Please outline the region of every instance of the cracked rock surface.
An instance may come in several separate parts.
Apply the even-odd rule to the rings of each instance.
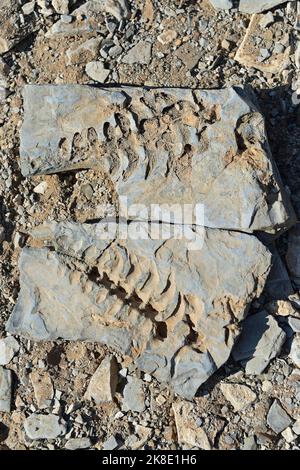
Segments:
[[[24,91],[24,121],[21,131],[20,151],[22,172],[26,176],[39,173],[47,173],[85,168],[96,168],[109,175],[115,191],[119,197],[125,197],[129,207],[135,204],[142,204],[150,209],[151,204],[182,204],[204,204],[204,221],[196,221],[194,213],[190,222],[213,228],[246,231],[259,231],[275,232],[290,225],[294,217],[281,185],[280,178],[270,154],[262,116],[251,101],[251,93],[237,88],[215,91],[211,90],[120,88],[102,89],[70,85],[60,86],[27,86]],[[156,220],[169,221],[170,214],[165,214],[162,209]],[[134,215],[139,221],[148,218],[141,209]],[[44,119],[40,122],[38,110],[42,113]],[[174,223],[183,223],[174,216]],[[120,201],[120,212],[124,210]]]

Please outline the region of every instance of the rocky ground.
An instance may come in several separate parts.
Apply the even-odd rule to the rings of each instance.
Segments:
[[[23,118],[22,90],[26,84],[119,84],[214,89],[237,85],[250,85],[254,90],[265,118],[270,147],[296,214],[300,218],[300,49],[298,42],[300,31],[300,2],[228,0],[183,0],[107,1],[100,15],[90,18],[84,9],[86,1],[66,0],[4,0],[0,7],[0,242],[1,283],[0,296],[0,444],[2,449],[191,449],[300,449],[300,305],[299,286],[300,232],[297,224],[277,237],[275,243],[279,255],[273,288],[268,288],[252,305],[238,347],[223,367],[202,385],[192,402],[177,396],[169,386],[137,368],[135,364],[114,350],[96,343],[62,340],[38,342],[7,334],[5,325],[16,303],[20,287],[18,262],[22,248],[28,243],[31,230],[45,221],[84,221],[102,217],[96,210],[99,204],[110,206],[114,197],[108,189],[98,184],[98,173],[94,169],[24,177],[20,170],[19,133]],[[249,339],[254,333],[256,348],[249,353]],[[259,7],[260,3],[269,4],[263,12]]]

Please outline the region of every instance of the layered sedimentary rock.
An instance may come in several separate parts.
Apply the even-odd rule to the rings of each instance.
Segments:
[[[25,176],[88,168],[95,170],[96,178],[108,180],[118,216],[118,225],[113,218],[84,224],[72,222],[49,222],[33,230],[29,246],[23,249],[20,259],[20,296],[7,325],[8,332],[40,341],[59,339],[95,341],[105,344],[134,361],[138,367],[161,381],[170,383],[174,391],[188,399],[192,398],[201,384],[228,359],[252,300],[261,294],[270,271],[272,254],[252,232],[276,233],[293,223],[293,213],[285,196],[277,170],[271,158],[262,117],[250,92],[238,87],[222,90],[150,89],[129,87],[97,88],[76,85],[52,86],[26,86],[24,92],[24,120],[21,132],[21,169]]]
[[[28,85],[24,91],[24,121],[21,132],[21,167],[23,176],[82,168],[98,168],[110,177],[122,209],[124,196],[128,205],[142,204],[147,208],[146,215],[143,207],[127,218],[169,221],[170,212],[149,216],[150,204],[159,204],[162,209],[164,204],[204,204],[205,219],[199,221],[195,215],[188,222],[214,228],[219,228],[251,232],[259,230],[274,233],[290,225],[292,214],[281,187],[280,178],[270,155],[262,115],[258,112],[250,93],[240,88],[213,90],[121,88],[96,88],[77,85],[54,86],[50,85],[42,86]],[[173,222],[182,223],[181,218],[173,215]]]
[[[37,26],[36,18],[33,14],[23,17],[23,23],[20,16],[21,10],[21,6],[19,0],[1,0],[0,7],[0,54],[4,53],[8,51],[29,35],[34,32]]]
[[[238,323],[245,317],[250,302],[261,293],[271,265],[271,254],[253,235],[204,228],[198,236],[203,238],[203,248],[190,249],[191,236],[186,239],[178,239],[174,236],[166,240],[148,238],[104,240],[101,224],[78,224],[69,222],[59,223],[51,222],[35,230],[33,234],[35,247],[24,248],[20,260],[20,293],[18,301],[7,325],[7,330],[13,334],[20,334],[35,340],[51,340],[61,338],[73,340],[85,340],[101,342],[132,358],[141,369],[152,374],[160,381],[169,382],[177,393],[191,399],[201,384],[227,360],[239,331]],[[147,231],[147,224],[134,222],[136,232]]]

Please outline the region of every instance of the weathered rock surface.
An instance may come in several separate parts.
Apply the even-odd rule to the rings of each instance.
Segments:
[[[92,443],[91,444],[91,439],[87,437],[82,437],[84,438],[72,438],[67,441],[65,447],[68,450],[73,450],[86,449],[91,447]]]
[[[228,10],[232,8],[233,7],[233,3],[232,0],[210,0],[210,2],[216,10],[217,9],[223,9]]]
[[[290,417],[281,406],[277,400],[274,400],[274,401],[269,410],[267,417],[267,422],[271,429],[276,433],[280,433],[289,426],[292,422],[291,418]]]
[[[10,412],[11,408],[12,385],[12,372],[2,367],[0,367],[0,412]]]
[[[288,244],[288,248],[286,256],[286,260],[288,269],[292,277],[299,281],[300,277],[300,225],[298,222],[289,232]]]
[[[0,54],[7,52],[30,34],[34,32],[37,25],[34,15],[29,15],[24,17],[24,23],[21,22],[20,14],[21,12],[21,6],[18,0],[1,0],[0,11]]]
[[[123,411],[127,412],[128,411],[143,412],[145,409],[145,395],[143,389],[143,384],[142,380],[128,376],[128,382],[124,388],[123,394],[124,398],[123,405]]]
[[[248,13],[259,13],[275,7],[280,5],[286,3],[287,0],[240,0],[239,5],[239,9],[241,12]],[[295,0],[290,0],[293,1]]]
[[[21,132],[21,167],[23,175],[55,172],[79,168],[98,168],[108,175],[119,197],[120,211],[125,212],[124,197],[130,207],[135,204],[145,204],[147,213],[138,206],[129,218],[160,220],[182,223],[181,211],[174,216],[170,209],[149,215],[152,205],[204,204],[204,221],[192,213],[190,222],[213,228],[235,229],[250,232],[258,230],[272,233],[291,224],[293,213],[282,190],[280,179],[269,152],[263,119],[245,90],[234,88],[222,90],[154,89],[133,88],[129,87],[108,89],[74,85],[48,86],[26,86],[24,90],[24,121]]]
[[[262,311],[249,317],[244,321],[242,333],[233,350],[233,356],[236,361],[240,361],[245,365],[246,373],[253,374],[261,374],[265,369],[271,360],[279,354],[286,338],[285,332],[280,328],[276,320],[266,312]]]
[[[87,390],[85,394],[85,398],[89,400],[93,399],[97,405],[103,403],[113,400],[116,391],[118,380],[118,368],[116,358],[108,356],[103,359],[103,360],[93,375],[89,383]]]
[[[282,72],[287,66],[289,62],[290,48],[288,47],[281,49],[279,46],[279,49],[274,48],[271,53],[268,49],[262,48],[256,44],[255,38],[256,38],[266,31],[266,27],[261,23],[265,19],[265,15],[259,15],[257,14],[252,16],[246,33],[235,55],[235,60],[237,61],[246,67],[258,69],[260,71],[274,74]],[[263,52],[265,56],[262,55]]]
[[[30,377],[34,390],[35,397],[37,404],[40,409],[46,408],[50,406],[54,395],[54,391],[52,381],[50,376],[47,371],[40,370],[36,370],[30,373]]]
[[[300,336],[298,333],[293,339],[293,340],[290,353],[290,357],[294,363],[299,369],[300,367]]]
[[[54,248],[56,252],[45,248],[24,248],[20,258],[20,278],[21,290],[17,304],[7,326],[8,332],[24,335],[35,340],[65,339],[98,341],[134,358],[140,368],[163,382],[170,382],[177,393],[191,399],[201,384],[219,367],[227,360],[239,330],[235,324],[244,318],[250,302],[261,293],[270,268],[271,254],[254,236],[241,233],[206,229],[203,233],[204,237],[202,249],[189,251],[189,241],[182,239],[132,239],[117,241],[100,239],[104,231],[103,224],[53,223],[46,224],[33,232],[36,241]],[[148,237],[147,224],[131,223],[131,228],[143,229]],[[87,273],[96,267],[100,276],[98,282]]]
[[[58,437],[66,434],[67,427],[65,421],[58,416],[53,414],[44,415],[40,414],[33,413],[25,420],[24,424],[24,428],[26,433],[29,438],[33,440],[42,439],[54,439]]]
[[[195,416],[192,404],[187,402],[175,402],[172,407],[174,412],[177,432],[178,438],[178,442],[182,445],[186,444],[191,447],[197,447],[204,450],[211,450],[211,445],[207,436],[205,432],[196,422]]]
[[[123,18],[128,17],[130,9],[126,0],[89,0],[78,8],[72,12],[73,20],[71,23],[67,23],[62,19],[55,23],[49,30],[46,35],[48,37],[59,35],[70,35],[81,34],[91,32],[97,32],[101,27],[102,22],[101,20],[103,13],[108,13],[115,17],[119,21]]]
[[[17,353],[19,350],[19,344],[17,340],[11,336],[9,336],[5,338],[0,340],[0,366],[3,365],[7,365],[13,358]]]

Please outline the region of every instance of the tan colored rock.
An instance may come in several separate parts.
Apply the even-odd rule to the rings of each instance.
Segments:
[[[220,387],[223,394],[226,399],[230,402],[234,409],[234,411],[240,411],[246,408],[253,403],[254,403],[258,396],[247,386],[239,384],[233,383],[221,383]]]
[[[252,102],[253,96],[241,88],[233,88],[221,90],[159,89],[147,89],[139,87],[98,88],[78,85],[45,85],[41,86],[29,85],[24,88],[24,120],[21,132],[20,156],[22,173],[26,176],[35,174],[74,170],[78,168],[97,168],[108,178],[116,194],[123,216],[130,207],[129,219],[173,221],[180,224],[194,224],[214,228],[251,232],[260,231],[276,233],[294,222],[294,214],[283,188],[278,172],[268,149],[263,117]],[[182,204],[191,204],[190,213],[183,222]],[[204,220],[197,216],[196,205],[204,208]],[[159,205],[158,214],[150,214],[154,204]],[[94,79],[105,80],[108,70],[103,78],[102,69],[99,77],[93,75]],[[176,205],[180,204],[180,211],[174,215]],[[146,51],[141,44],[137,51]],[[120,120],[125,123],[126,129],[120,125]]]
[[[37,404],[38,408],[42,409],[47,408],[51,405],[54,395],[54,391],[52,381],[49,373],[45,371],[41,370],[36,370],[31,372],[30,377],[33,386],[35,397]]]
[[[211,445],[207,436],[203,428],[198,426],[196,423],[195,416],[193,412],[193,404],[186,402],[175,402],[172,406],[174,413],[177,432],[178,440],[179,445],[187,445],[191,447],[197,447],[203,450],[211,450]]]
[[[102,403],[108,402],[113,400],[116,391],[118,380],[118,366],[115,357],[111,356],[106,356],[103,360],[93,375],[90,381],[86,392],[84,398],[89,400],[93,400],[98,405]]]

